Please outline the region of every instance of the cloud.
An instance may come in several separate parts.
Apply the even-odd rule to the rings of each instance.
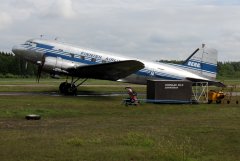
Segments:
[[[75,11],[73,7],[73,3],[72,0],[57,0],[52,3],[52,4],[48,9],[48,11],[46,15],[48,16],[59,17],[68,18],[66,19],[70,18],[74,18],[75,14],[76,15]]]
[[[4,12],[0,12],[0,29],[6,28],[8,26],[12,23],[12,19],[11,18],[8,14]]]
[[[2,0],[0,8],[0,42],[1,40],[0,48],[4,48],[36,36],[41,34],[57,36],[80,46],[96,49],[119,53],[128,56],[154,60],[159,59],[185,59],[195,48],[200,47],[202,43],[206,43],[210,47],[218,48],[220,60],[226,60],[226,55],[228,55],[227,60],[240,60],[239,54],[240,48],[240,24],[238,20],[240,16],[240,6],[237,0],[232,0],[227,1],[219,0],[175,0],[171,1],[167,0],[116,0],[112,1],[106,0],[43,0],[39,1],[27,0]]]
[[[5,2],[1,7],[0,5],[0,10],[6,13],[8,13],[7,15],[14,21],[22,21],[32,19],[40,19],[48,17],[49,18],[62,18],[66,19],[73,18],[75,15],[75,9],[73,8],[73,4],[72,0],[47,0],[49,1],[43,0],[39,1],[25,0],[9,0],[9,2]],[[3,17],[3,13],[2,16],[0,17]],[[5,1],[7,0],[2,0]]]

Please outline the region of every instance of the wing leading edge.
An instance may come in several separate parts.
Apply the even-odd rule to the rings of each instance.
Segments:
[[[115,81],[121,78],[124,78],[135,72],[144,68],[144,64],[142,62],[134,60],[129,60],[125,61],[121,61],[108,63],[92,65],[80,66],[75,68],[71,68],[67,69],[67,70],[71,76],[82,78],[88,78],[99,79],[110,80]]]

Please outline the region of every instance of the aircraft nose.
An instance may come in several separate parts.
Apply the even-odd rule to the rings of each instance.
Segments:
[[[18,51],[18,46],[16,45],[12,47],[12,52],[15,53]]]
[[[16,55],[21,55],[21,52],[25,49],[19,45],[16,45],[12,47],[12,52]]]

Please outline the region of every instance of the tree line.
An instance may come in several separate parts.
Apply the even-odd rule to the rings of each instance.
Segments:
[[[20,58],[15,56],[11,53],[4,52],[0,52],[0,77],[3,78],[20,77],[34,77],[32,76],[36,75],[37,69],[38,68],[34,65],[30,63],[28,63],[24,60]]]
[[[27,63],[22,59],[13,55],[12,53],[0,52],[0,77],[2,78],[7,77],[5,78],[16,77],[35,77],[37,72],[37,66],[30,63]],[[236,62],[218,62],[217,67],[218,74],[217,77],[220,78],[239,78],[240,80],[240,61]],[[156,62],[160,62],[173,63],[179,64],[183,63],[183,61],[171,60],[173,61],[163,60],[159,60]]]

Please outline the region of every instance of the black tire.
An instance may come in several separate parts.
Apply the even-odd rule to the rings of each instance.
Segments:
[[[216,100],[217,105],[218,104],[221,104],[221,100]]]
[[[31,115],[26,115],[25,118],[27,120],[40,120],[41,118],[41,116],[40,115],[30,114]]]
[[[212,100],[208,100],[208,104],[211,104],[212,102]]]
[[[65,94],[67,91],[66,87],[68,83],[66,82],[62,82],[59,87],[59,90],[61,94]]]
[[[228,99],[227,104],[230,104],[230,101]]]
[[[68,95],[76,95],[77,93],[77,87],[75,85],[71,85],[71,84],[66,82],[62,82],[59,87],[59,90],[61,94]]]

